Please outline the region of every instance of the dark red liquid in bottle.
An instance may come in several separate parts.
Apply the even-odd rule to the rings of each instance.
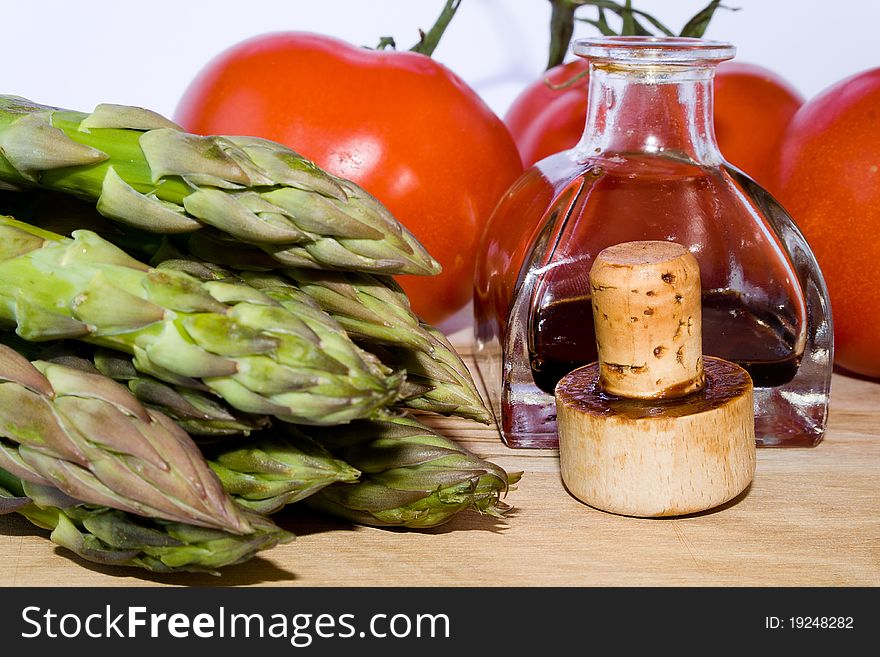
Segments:
[[[703,353],[735,362],[749,373],[756,387],[779,386],[792,380],[796,374],[800,359],[795,350],[795,338],[787,327],[791,325],[792,318],[749,308],[738,294],[732,293],[709,293],[702,298]],[[597,354],[590,298],[583,297],[567,299],[550,304],[538,312],[532,327],[529,344],[530,365],[535,384],[543,391],[552,394],[558,381],[572,370],[597,360]]]

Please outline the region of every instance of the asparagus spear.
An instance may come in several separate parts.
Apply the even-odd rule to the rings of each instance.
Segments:
[[[414,409],[471,419],[488,424],[491,417],[464,362],[443,333],[419,319],[412,311],[405,293],[391,278],[352,272],[317,272],[301,270],[284,270],[280,273],[247,271],[236,272],[244,281],[280,301],[292,297],[303,303],[309,298],[341,325],[353,340],[357,340],[394,370],[405,370],[410,394],[402,392],[399,405]]]
[[[243,535],[253,529],[223,489],[190,437],[163,414],[144,408],[124,387],[102,376],[43,361],[30,362],[8,346],[0,344],[0,467],[32,483],[51,485],[79,500],[142,515],[226,530]]]
[[[360,472],[342,460],[335,458],[322,446],[293,427],[288,427],[284,432],[268,431],[244,441],[224,441],[202,447],[210,466],[219,477],[225,489],[243,507],[262,514],[274,513],[286,505],[303,500],[329,485],[336,483],[351,483],[358,480]]]
[[[311,435],[334,454],[363,472],[359,483],[328,486],[306,499],[305,503],[314,508],[361,524],[381,526],[401,526],[411,528],[427,528],[445,523],[459,512],[470,509],[499,518],[510,508],[501,499],[520,478],[520,473],[509,474],[497,465],[478,457],[410,417],[389,415],[382,420],[362,421],[343,427],[309,428]]]
[[[95,350],[90,360],[83,359],[81,367],[93,366],[99,372],[115,380],[126,383],[131,391],[144,405],[161,411],[170,417],[191,436],[202,439],[249,434],[270,425],[270,417],[240,412],[230,407],[206,387],[174,385],[168,384],[138,372],[129,356],[121,352],[100,348]]]
[[[237,435],[246,435],[270,425],[270,417],[238,412],[212,393],[207,387],[189,387],[171,385],[137,371],[132,362],[131,357],[121,352],[68,341],[54,342],[49,348],[39,349],[39,343],[27,343],[4,331],[0,333],[0,341],[23,353],[22,343],[31,347],[28,351],[40,359],[104,375],[126,385],[140,402],[167,415],[191,436],[202,440]]]
[[[148,408],[153,408],[170,417],[191,436],[202,438],[247,434],[270,425],[270,417],[241,413],[230,407],[205,386],[197,387],[174,386],[139,372],[133,365],[131,357],[121,352],[93,346],[82,342],[63,340],[46,343],[27,342],[11,331],[0,330],[0,344],[5,344],[30,360],[40,360],[56,363],[88,372],[102,374],[127,386],[137,399]]]
[[[254,137],[198,136],[186,133],[164,117],[142,108],[103,104],[90,114],[41,105],[20,97],[0,95],[0,181],[20,185],[38,185],[92,200],[104,217],[158,233],[200,233],[209,224],[213,231],[259,247],[276,261],[289,266],[363,270],[399,274],[437,274],[441,268],[413,236],[378,201],[350,181],[331,176],[295,152],[279,144]]]
[[[281,529],[265,517],[251,513],[244,514],[253,531],[246,536],[174,522],[135,518],[121,511],[86,505],[49,486],[29,483],[0,468],[0,514],[17,512],[38,527],[51,531],[50,538],[54,543],[70,550],[86,560],[106,565],[137,567],[159,573],[184,571],[217,573],[217,569],[249,560],[258,552],[293,540],[293,535]]]
[[[78,230],[69,239],[2,216],[0,219],[0,317],[15,324],[17,333],[29,341],[74,338],[129,353],[137,370],[173,384],[193,387],[195,378],[238,410],[305,424],[336,424],[371,415],[396,399],[404,375],[380,369],[374,357],[366,358],[329,316],[321,316],[322,326],[315,319],[319,310],[288,297],[283,305],[241,281],[201,280],[172,268],[149,268],[90,231]]]
[[[355,372],[364,367],[379,377],[391,374],[391,370],[385,367],[376,356],[355,346],[337,322],[320,308],[311,297],[292,285],[278,286],[254,285],[247,272],[240,274],[210,263],[187,258],[162,260],[159,267],[165,270],[174,270],[189,274],[207,283],[216,282],[232,289],[241,290],[243,295],[250,294],[258,294],[279,306],[298,318],[307,328],[320,338],[323,349],[335,359]],[[394,379],[403,380],[402,374]]]
[[[322,272],[311,270],[290,268],[280,272],[309,295],[344,328],[353,339],[367,343],[411,348],[418,351],[429,352],[433,349],[433,342],[425,327],[411,309],[410,302],[402,288],[391,277],[355,272]]]
[[[284,278],[274,273],[245,272],[241,275],[251,285],[262,290],[277,290],[291,288],[285,278],[294,281],[297,287],[310,296],[348,332],[350,336],[378,355],[392,368],[406,370],[408,384],[415,386],[415,394],[405,395],[399,405],[414,409],[469,418],[486,424],[490,423],[490,415],[464,362],[442,332],[418,319],[411,309],[406,295],[393,279],[361,273],[314,272],[302,270],[284,270]]]
[[[370,348],[391,368],[406,370],[408,384],[417,387],[417,392],[402,399],[398,405],[412,409],[471,419],[486,424],[490,423],[491,417],[463,360],[443,333],[437,329],[426,324],[421,325],[431,339],[431,351],[417,350],[405,347],[393,347],[383,348],[377,345]]]

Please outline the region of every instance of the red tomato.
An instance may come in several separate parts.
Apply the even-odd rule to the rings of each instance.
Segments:
[[[769,170],[778,143],[786,127],[804,101],[803,96],[782,78],[770,70],[753,64],[737,62],[723,62],[718,67],[715,79],[715,96],[714,121],[717,140],[721,151],[727,161],[744,171],[760,184],[766,185],[769,178]]]
[[[554,67],[524,89],[514,100],[505,114],[504,119],[517,144],[523,163],[527,167],[548,156],[567,149],[575,145],[584,132],[587,107],[588,65],[585,59],[577,59],[570,62]],[[546,83],[560,85],[578,77],[584,76],[563,89],[554,89]]]
[[[850,371],[872,377],[880,377],[880,243],[876,236],[880,223],[880,67],[840,81],[806,103],[796,114],[783,136],[769,187],[790,213],[805,235],[816,256],[828,285],[834,323],[836,364]]]
[[[444,268],[437,277],[402,276],[400,280],[418,314],[433,324],[449,317],[470,301],[479,235],[497,201],[522,171],[516,147],[504,123],[456,74],[431,58],[415,53],[364,49],[324,35],[290,32],[258,36],[228,49],[207,65],[188,88],[174,116],[181,125],[194,133],[256,135],[286,144],[331,172],[356,182],[379,199],[419,239]]]
[[[760,183],[767,179],[767,164],[771,159],[779,136],[804,99],[791,85],[770,70],[756,65],[736,62],[724,62],[717,68],[715,86],[715,127],[720,149],[728,161],[747,172]],[[586,75],[574,84],[561,90],[553,90],[544,81],[545,76],[555,86],[577,75],[587,73],[587,60],[579,59],[554,68],[524,90],[509,107],[504,119],[516,141],[524,164],[528,166],[552,154],[571,147],[577,142],[584,130],[587,101],[586,88],[589,80]]]

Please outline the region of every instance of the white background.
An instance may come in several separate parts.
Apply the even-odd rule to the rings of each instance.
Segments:
[[[2,0],[1,22],[4,59],[0,72],[0,93],[20,95],[41,103],[88,111],[101,101],[145,106],[170,116],[190,81],[206,62],[229,46],[260,33],[291,30],[316,31],[372,47],[382,35],[394,36],[402,50],[416,41],[418,28],[429,28],[445,2],[441,0],[152,0],[147,2],[119,0]],[[808,97],[845,76],[880,64],[880,1],[855,0],[832,7],[825,0],[724,0],[738,12],[719,10],[705,37],[731,41],[738,47],[738,59],[763,64],[780,74]],[[435,55],[476,89],[496,112],[502,115],[520,89],[541,74],[547,57],[549,10],[548,0],[465,0]],[[709,0],[634,0],[635,7],[650,12],[676,31]],[[577,34],[585,36],[597,33],[590,25],[580,25]]]

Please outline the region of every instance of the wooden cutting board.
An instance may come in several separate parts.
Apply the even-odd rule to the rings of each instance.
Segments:
[[[102,567],[82,561],[50,543],[45,533],[18,516],[0,516],[0,586],[151,586],[155,585],[342,586],[880,586],[880,384],[834,374],[829,426],[824,441],[814,448],[759,448],[756,477],[747,491],[719,510],[678,519],[636,519],[612,515],[587,507],[568,494],[561,483],[556,450],[511,450],[502,443],[496,429],[462,420],[425,416],[428,423],[482,456],[512,471],[523,470],[522,481],[506,499],[514,508],[503,521],[470,513],[461,514],[445,526],[420,532],[359,527],[293,509],[276,517],[281,525],[297,534],[296,541],[266,552],[254,560],[225,570],[220,578],[207,575],[156,575],[133,569]],[[470,364],[469,346],[460,349]]]

